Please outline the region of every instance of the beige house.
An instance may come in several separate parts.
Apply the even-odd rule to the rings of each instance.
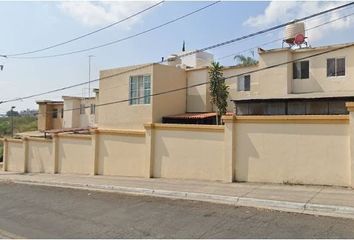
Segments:
[[[44,100],[42,101],[37,101],[38,106],[39,104],[38,119],[37,124],[39,132],[40,131],[44,131],[54,129],[58,129],[62,128],[63,120],[63,114],[64,102],[62,101],[56,101]]]
[[[95,127],[96,123],[96,97],[92,97],[88,98],[68,96],[63,96],[64,104],[64,110],[63,127],[64,129],[73,128],[82,128]]]
[[[38,131],[45,131],[59,129],[91,128],[96,126],[97,118],[96,108],[96,104],[98,101],[99,93],[97,88],[94,91],[96,95],[90,98],[86,97],[63,96],[63,101],[50,101],[46,100],[42,101],[36,101],[39,106],[38,123]]]
[[[267,50],[259,49],[259,63],[251,66],[232,66],[224,68],[224,77],[237,76],[227,79],[230,95],[228,111],[235,112],[240,115],[275,115],[298,114],[346,114],[345,101],[354,101],[354,46],[300,61],[286,64],[257,72],[257,70],[278,64],[296,60],[308,56],[344,46],[348,46],[352,44],[341,44],[321,47],[309,47],[297,49],[285,48]],[[97,123],[100,128],[123,128],[142,129],[145,122],[162,122],[163,117],[174,115],[180,116],[186,113],[204,113],[216,111],[210,102],[209,86],[201,84],[208,81],[208,66],[213,58],[208,55],[191,57],[186,60],[176,58],[174,54],[170,57],[167,65],[158,64],[146,66],[134,66],[101,71],[101,79],[100,83],[101,95],[100,104],[106,105],[97,109],[101,116]],[[180,88],[188,88],[167,94],[116,103],[122,100],[152,94],[168,91]],[[114,74],[118,75],[108,78],[106,77]],[[191,87],[200,83],[200,86]],[[204,58],[202,62],[199,58]],[[127,71],[133,69],[137,70]]]

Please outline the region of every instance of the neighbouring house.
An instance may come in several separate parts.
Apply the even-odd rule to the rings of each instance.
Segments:
[[[39,106],[38,123],[38,131],[45,131],[62,129],[82,129],[95,127],[97,120],[96,105],[98,101],[99,92],[98,89],[94,89],[95,97],[85,97],[67,96],[63,96],[63,101],[50,101],[46,100],[42,101],[36,101]]]
[[[43,101],[39,101],[35,102],[37,103],[39,107],[38,112],[38,121],[37,119],[38,126],[38,130],[41,131],[45,131],[53,129],[58,129],[62,128],[63,124],[63,113],[64,103],[63,101],[59,101],[41,100]]]
[[[67,96],[63,96],[64,102],[64,110],[63,127],[64,129],[73,128],[83,128],[94,127],[96,123],[96,97],[81,97]]]
[[[298,59],[317,53],[344,46],[344,44],[319,47],[309,47],[297,49],[285,48],[267,50],[259,49],[259,63],[248,66],[234,66],[224,67],[223,73],[225,77],[237,75],[239,77],[229,78],[226,82],[230,91],[228,111],[241,115],[270,115],[303,114],[311,115],[322,114],[348,114],[345,102],[354,100],[354,81],[352,77],[354,73],[354,46],[301,61],[287,64],[261,71],[248,74],[246,73],[265,68],[273,65]],[[101,71],[100,89],[101,93],[100,104],[106,105],[97,109],[101,116],[97,123],[99,128],[123,128],[142,129],[144,123],[149,122],[208,124],[213,123],[215,108],[210,102],[209,86],[203,83],[208,81],[208,66],[213,59],[211,54],[196,56],[192,54],[188,60],[188,65],[183,59],[176,59],[176,55],[171,55],[167,64],[154,64],[147,67],[139,66],[132,66]],[[182,90],[159,95],[117,103],[121,100],[169,91],[179,88]]]

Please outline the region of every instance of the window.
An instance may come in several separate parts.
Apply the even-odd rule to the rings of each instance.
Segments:
[[[331,59],[327,59],[327,77],[340,76],[345,76],[345,58],[329,58]]]
[[[58,116],[58,109],[54,108],[52,112],[52,118],[56,119]]]
[[[150,104],[151,84],[151,80],[150,75],[140,75],[138,76],[131,76],[130,79],[130,105],[141,104]]]
[[[294,62],[293,65],[293,79],[308,79],[309,77],[309,61],[301,61],[299,62]]]
[[[61,118],[63,118],[64,113],[64,109],[62,107],[61,112]]]
[[[85,114],[85,104],[80,104],[80,114]]]
[[[95,114],[95,110],[96,106],[95,104],[91,104],[90,106],[90,110],[91,114]]]
[[[237,90],[240,91],[250,91],[250,84],[251,80],[250,75],[246,75],[238,77],[237,82]]]

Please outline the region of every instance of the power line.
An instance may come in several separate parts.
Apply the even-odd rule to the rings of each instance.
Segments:
[[[255,46],[242,51],[224,56],[217,58],[217,60],[219,60],[234,56],[245,52],[250,51],[261,46],[269,45],[270,44],[281,40],[284,38],[279,38],[262,44],[260,45]],[[338,18],[328,21],[325,22],[317,25],[313,27],[305,29],[305,31],[310,31],[314,29],[318,28],[331,23],[344,19],[354,15],[354,11],[353,13],[348,14]]]
[[[272,31],[297,22],[302,21],[316,17],[327,13],[333,11],[349,6],[354,4],[353,2],[343,5],[330,9],[314,14],[310,15],[306,17],[274,26],[270,28],[253,33],[240,37],[223,42],[204,48],[179,55],[178,57],[183,57],[191,55],[196,53],[201,52],[226,45],[262,34],[267,32]],[[60,88],[44,92],[23,97],[20,97],[8,100],[0,101],[0,104],[5,103],[23,100],[60,91],[66,90],[72,88],[88,84],[88,80],[84,82],[80,83]],[[104,77],[91,80],[91,83],[107,79],[134,71],[146,68],[152,66],[156,64],[160,64],[168,60],[161,60],[161,61],[144,65],[139,66],[136,68],[129,69],[125,71],[114,74]],[[214,4],[218,2],[214,2]]]
[[[164,23],[148,29],[138,33],[122,38],[112,41],[99,45],[88,48],[83,49],[59,54],[49,55],[44,56],[24,57],[12,57],[8,56],[9,58],[24,59],[34,59],[49,58],[58,57],[75,54],[89,51],[100,48],[105,47],[124,41],[128,40],[155,30],[163,27],[173,23],[190,16],[199,12],[216,4],[222,1],[217,1],[203,7],[186,14],[174,19]]]
[[[73,42],[86,37],[94,34],[114,26],[126,21],[139,15],[147,11],[156,7],[166,1],[164,0],[161,1],[155,4],[133,14],[125,18],[110,24],[106,26],[93,31],[79,36],[66,41],[35,50],[11,54],[4,54],[0,55],[0,56],[7,57],[11,57],[31,54],[44,51]]]
[[[349,48],[354,46],[354,43],[339,47],[318,53],[288,61],[283,62],[265,67],[237,74],[222,78],[225,80],[227,80],[245,75],[263,71],[292,63],[304,60],[309,59],[326,54],[337,51]],[[207,81],[192,85],[190,85],[185,87],[177,88],[152,94],[146,95],[140,97],[124,99],[115,101],[108,102],[104,103],[96,104],[96,107],[102,107],[104,106],[116,104],[128,102],[132,100],[136,100],[145,98],[146,97],[154,97],[162,95],[189,89],[190,88],[196,87],[204,85],[206,85],[211,82],[210,81]],[[73,108],[69,109],[65,109],[62,111],[69,111],[80,110],[80,108]],[[45,113],[48,114],[55,112],[53,111],[49,111]],[[91,107],[89,106],[84,106],[85,109]],[[39,113],[36,115],[41,115],[44,113]]]

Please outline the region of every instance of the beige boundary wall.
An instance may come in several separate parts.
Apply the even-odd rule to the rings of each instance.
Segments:
[[[224,117],[225,126],[163,124],[144,124],[144,130],[115,130],[101,129],[92,131],[91,135],[60,134],[54,135],[52,140],[33,138],[25,138],[21,140],[3,139],[4,145],[4,161],[3,168],[8,171],[25,172],[63,173],[126,176],[208,180],[229,182],[236,181],[347,186],[354,186],[354,103],[347,103],[350,115],[314,116],[230,116]]]

